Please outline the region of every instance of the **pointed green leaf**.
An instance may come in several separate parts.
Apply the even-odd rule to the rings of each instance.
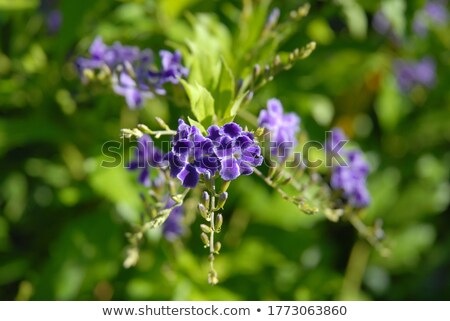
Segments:
[[[222,57],[221,62],[221,69],[217,84],[214,93],[216,113],[220,118],[225,114],[226,110],[231,103],[235,94],[235,80],[233,74],[231,70],[224,59]]]
[[[193,86],[184,80],[180,80],[185,89],[189,98],[190,103],[192,112],[198,121],[201,122],[208,118],[212,118],[214,115],[214,100],[209,91],[205,88],[197,83]]]

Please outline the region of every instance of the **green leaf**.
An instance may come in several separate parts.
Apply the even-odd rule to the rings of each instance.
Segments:
[[[226,110],[231,103],[235,94],[235,80],[232,72],[225,60],[222,57],[221,62],[221,68],[219,77],[217,85],[214,92],[215,104],[216,112],[219,117],[221,117],[225,114]]]
[[[185,89],[189,98],[192,112],[198,121],[201,122],[208,118],[212,118],[214,115],[214,99],[208,90],[196,82],[194,86],[190,84],[184,80],[180,80]]]
[[[354,0],[339,0],[338,2],[342,5],[343,11],[346,18],[349,30],[352,36],[356,38],[362,39],[366,37],[367,31],[367,24],[368,26],[366,15],[363,8]]]
[[[379,96],[375,104],[375,111],[382,127],[387,130],[393,130],[401,120],[410,110],[410,108],[405,100],[400,93],[397,87],[396,81],[393,75],[387,75],[382,85]]]
[[[7,0],[0,0],[0,10],[26,10],[33,9],[37,8],[39,4],[39,0],[13,0],[15,1]]]
[[[207,133],[205,128],[201,123],[196,121],[189,117],[188,116],[188,120],[191,126],[195,126],[202,131],[203,134],[206,134]]]
[[[387,1],[383,1],[381,5],[381,10],[391,24],[393,29],[397,35],[402,36],[404,35],[406,27],[406,5],[404,0],[391,0]]]
[[[247,96],[248,92],[248,90],[237,97],[235,99],[232,103],[233,104],[229,105],[223,117],[225,119],[232,119],[236,115],[243,104],[244,98]]]

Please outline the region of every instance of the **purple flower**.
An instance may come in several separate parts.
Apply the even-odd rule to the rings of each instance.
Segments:
[[[220,176],[227,181],[236,179],[239,175],[249,175],[253,173],[253,167],[261,166],[263,159],[260,147],[255,143],[253,134],[249,132],[243,131],[241,127],[233,122],[225,124],[222,128],[214,125],[208,128],[208,136],[214,143],[214,147],[215,153],[220,161]]]
[[[89,49],[90,58],[78,58],[75,64],[82,80],[86,82],[85,71],[108,69],[112,76],[113,89],[118,94],[125,97],[127,104],[131,109],[140,108],[144,105],[146,99],[152,98],[156,95],[165,95],[166,91],[163,87],[164,84],[169,82],[175,84],[179,83],[179,78],[188,76],[188,69],[181,64],[181,54],[178,52],[172,53],[164,50],[160,51],[162,69],[158,70],[154,62],[153,52],[149,48],[141,51],[138,47],[124,46],[119,41],[110,46],[106,45],[103,41],[101,37],[96,37]]]
[[[55,34],[59,31],[62,21],[63,17],[61,11],[57,9],[56,9],[49,12],[46,19],[47,25],[48,30],[50,34]]]
[[[372,25],[375,31],[380,34],[383,35],[387,34],[391,29],[392,25],[382,11],[376,11],[373,17],[372,24]]]
[[[346,165],[338,165],[333,167],[330,184],[333,189],[342,191],[344,197],[350,205],[358,208],[362,208],[368,206],[370,202],[370,196],[366,186],[366,179],[369,172],[369,168],[368,164],[363,157],[361,151],[357,150],[345,150],[342,154],[347,163]],[[347,141],[348,139],[340,129],[336,128],[332,130],[331,143],[327,142],[326,147],[328,151],[342,141]]]
[[[182,205],[174,207],[169,215],[163,225],[163,234],[168,241],[172,242],[178,238],[179,236],[183,234],[184,230],[182,224],[184,213],[184,209]],[[176,203],[170,198],[165,208],[171,208]]]
[[[403,92],[408,92],[412,89],[417,85],[422,85],[429,88],[433,87],[435,82],[436,74],[436,68],[435,63],[433,59],[429,57],[426,57],[421,60],[416,62],[402,59],[398,59],[393,62],[393,66],[397,81],[400,88]]]
[[[169,83],[178,84],[179,82],[179,78],[187,77],[189,72],[188,69],[184,67],[181,63],[181,54],[178,50],[173,53],[162,49],[159,53],[161,58],[162,69],[160,75],[161,73],[161,82],[164,83],[171,82]]]
[[[149,187],[153,184],[154,186],[158,185],[159,186],[161,182],[157,179],[152,182],[150,178],[150,172],[151,168],[156,168],[161,167],[167,165],[163,160],[163,156],[161,151],[155,146],[150,136],[145,134],[137,140],[137,149],[135,153],[135,158],[129,163],[127,167],[131,170],[140,170],[140,173],[138,177],[138,181],[145,186]]]
[[[277,155],[283,160],[287,158],[292,150],[297,144],[296,135],[300,129],[300,118],[294,113],[283,113],[283,107],[281,103],[278,99],[271,99],[267,101],[267,109],[261,110],[258,120],[259,126],[265,128],[270,132],[271,148],[271,152],[273,155]]]
[[[448,11],[446,7],[447,1],[445,0],[436,0],[434,1],[428,1],[423,8],[423,9],[416,12],[413,21],[413,28],[414,32],[420,36],[426,36],[428,32],[428,28],[432,25],[445,25],[448,20]]]
[[[169,163],[171,177],[176,177],[181,181],[183,186],[188,188],[192,188],[196,186],[199,180],[199,175],[208,173],[212,175],[219,169],[220,163],[214,151],[212,140],[203,136],[197,127],[188,125],[180,118],[177,132],[172,141],[172,149],[165,157]]]
[[[130,109],[142,108],[146,100],[146,99],[153,98],[154,94],[149,90],[149,86],[137,82],[132,78],[125,72],[121,72],[114,82],[113,87],[114,92],[121,96],[125,97],[126,102]]]

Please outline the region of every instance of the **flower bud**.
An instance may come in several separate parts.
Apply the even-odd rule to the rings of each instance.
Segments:
[[[200,227],[204,233],[211,233],[211,227],[205,224],[201,224]]]
[[[215,190],[214,181],[213,183],[213,178],[212,178],[210,173],[208,172],[207,172],[203,174],[204,182],[205,185],[208,190],[213,191]]]
[[[205,246],[206,247],[208,247],[210,245],[208,236],[206,235],[208,234],[202,233],[201,234],[201,239]]]
[[[214,252],[217,254],[219,254],[221,248],[221,244],[220,242],[216,242],[214,246]]]
[[[274,59],[274,66],[279,66],[281,63],[281,59],[279,55],[276,55]]]
[[[222,214],[218,214],[216,218],[215,231],[217,233],[218,233],[222,230],[221,229],[223,222],[223,218]]]
[[[159,126],[164,129],[169,130],[170,130],[170,128],[164,121],[164,120],[159,117],[155,117],[155,119]]]
[[[200,213],[202,217],[208,221],[210,220],[210,215],[208,211],[203,204],[199,203],[201,204],[198,204],[198,208]]]
[[[261,68],[259,64],[255,64],[253,68],[253,78],[255,79],[259,76],[261,72]]]
[[[203,191],[201,199],[201,201],[205,208],[208,210],[210,206],[210,197],[208,192],[204,191]]]
[[[223,209],[224,206],[226,201],[227,201],[228,197],[228,193],[226,192],[224,192],[220,194],[217,202],[217,206],[216,209]]]

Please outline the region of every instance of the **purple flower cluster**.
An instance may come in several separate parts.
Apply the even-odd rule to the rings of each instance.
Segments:
[[[153,52],[149,49],[141,50],[137,47],[125,46],[118,42],[115,43],[111,46],[106,45],[103,41],[101,37],[97,37],[93,42],[89,48],[90,58],[77,58],[76,65],[82,80],[86,81],[85,74],[85,70],[100,70],[105,68],[109,70],[113,75],[112,79],[114,91],[118,94],[125,97],[127,104],[131,109],[140,108],[144,105],[146,99],[154,97],[155,94],[164,95],[166,92],[163,86],[166,83],[178,84],[179,78],[188,76],[188,69],[183,66],[181,62],[181,54],[177,51],[173,53],[162,49],[159,53],[161,60],[161,67],[159,71],[154,62]]]
[[[408,60],[398,59],[393,62],[393,66],[398,85],[403,92],[408,92],[412,89],[417,85],[421,85],[430,88],[434,86],[436,77],[436,66],[434,60],[430,57],[426,57],[417,62]]]
[[[232,122],[220,127],[214,125],[208,128],[208,134],[205,138],[197,127],[188,125],[180,118],[177,133],[174,137],[172,143],[172,150],[164,157],[169,161],[170,172],[171,176],[179,179],[184,187],[192,188],[196,186],[199,180],[200,174],[208,176],[213,176],[217,171],[223,180],[232,180],[241,175],[249,175],[253,173],[253,167],[260,166],[263,160],[261,153],[260,147],[255,143],[253,134],[242,130],[240,126]]]
[[[433,0],[431,1],[427,1],[423,9],[416,12],[413,22],[413,28],[414,32],[420,36],[427,36],[429,25],[444,25],[447,23],[449,14],[447,8],[447,0]]]
[[[168,165],[163,160],[163,155],[159,148],[155,147],[153,141],[149,135],[144,135],[138,139],[137,144],[137,148],[134,159],[127,165],[128,169],[133,170],[140,170],[140,173],[138,177],[139,182],[146,187],[154,186],[158,187],[161,183],[161,178],[159,177],[151,181],[150,172],[151,168],[157,168],[162,167]]]
[[[341,155],[346,161],[347,165],[338,165],[333,167],[331,178],[331,186],[333,189],[342,191],[344,197],[348,202],[351,205],[357,208],[362,208],[368,206],[370,202],[370,196],[366,186],[366,179],[369,172],[369,168],[368,164],[364,159],[361,151],[357,150],[344,150]],[[330,151],[341,142],[348,140],[344,133],[339,128],[333,128],[331,135],[331,141],[326,141],[326,149]]]
[[[286,159],[297,144],[296,135],[300,128],[300,118],[294,113],[283,113],[283,107],[281,103],[278,99],[271,99],[267,101],[267,109],[261,110],[258,119],[258,123],[259,127],[266,128],[270,133],[271,148],[270,149],[272,155],[277,155],[282,160]]]

